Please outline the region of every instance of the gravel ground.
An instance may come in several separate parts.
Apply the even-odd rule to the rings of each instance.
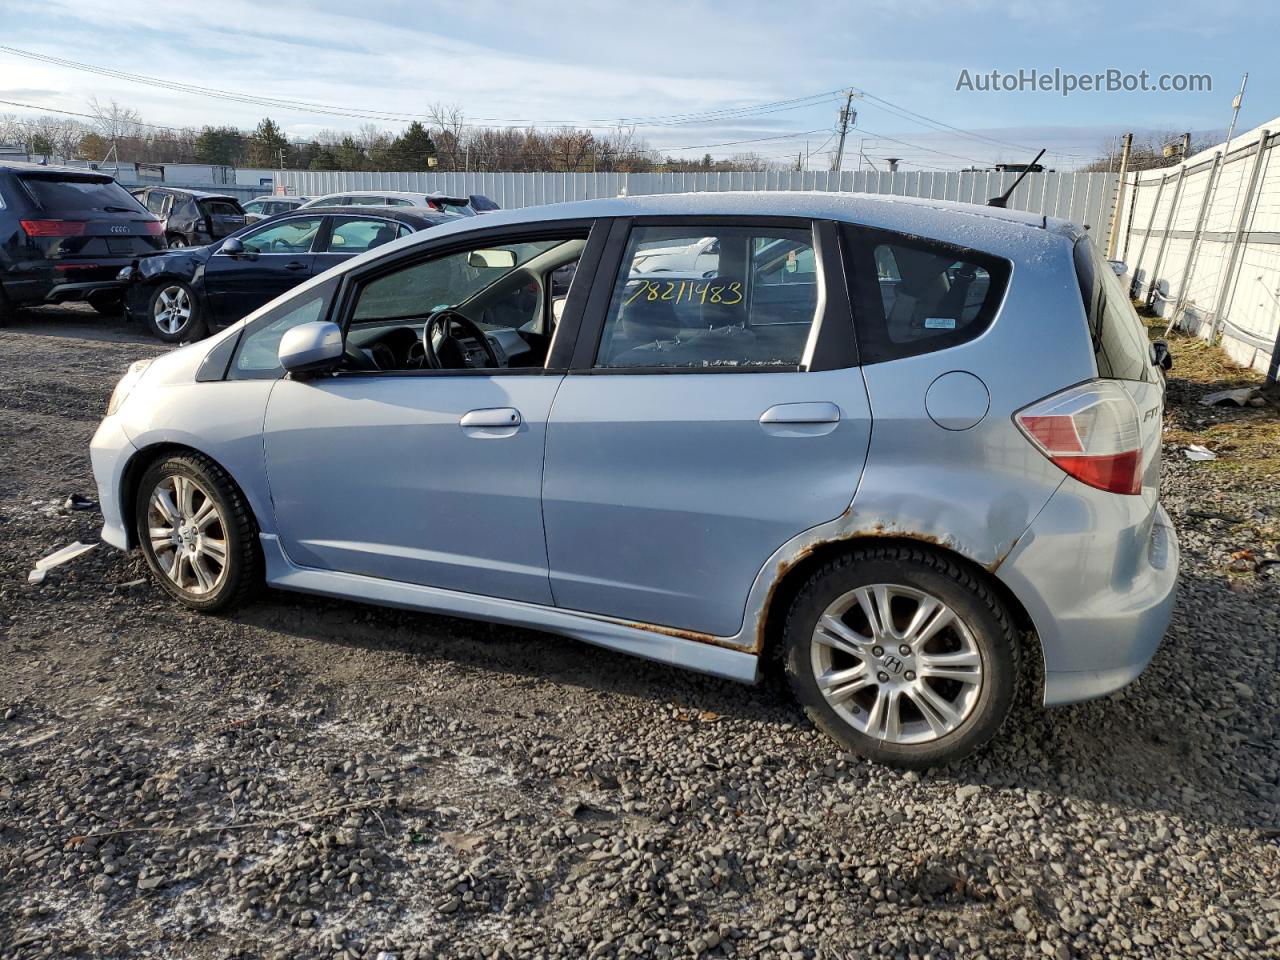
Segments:
[[[25,576],[36,559],[73,540],[96,540],[98,515],[59,507],[71,492],[93,494],[87,447],[112,385],[129,361],[161,350],[126,328],[75,310],[31,312],[0,333],[0,910],[0,957],[688,957],[1280,957],[1280,688],[1280,565],[1274,565],[1280,489],[1275,477],[1208,469],[1167,449],[1166,502],[1180,529],[1185,558],[1179,605],[1167,642],[1136,685],[1104,701],[1044,712],[1022,703],[996,744],[959,767],[921,775],[876,768],[844,754],[805,723],[776,680],[754,689],[692,675],[532,632],[276,593],[229,618],[189,615],[146,581],[143,561],[102,546],[31,587]],[[1249,415],[1184,406],[1210,387],[1176,382],[1171,419]]]

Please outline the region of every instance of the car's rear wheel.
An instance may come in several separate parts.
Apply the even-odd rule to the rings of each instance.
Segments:
[[[169,249],[186,248],[188,244],[184,236],[174,234],[168,237],[167,245]]]
[[[1016,641],[1009,612],[979,572],[937,550],[889,546],[855,550],[826,564],[811,576],[792,603],[786,627],[786,672],[795,695],[813,722],[837,741],[870,760],[899,767],[923,768],[960,759],[986,743],[998,730],[1011,709],[1018,678]]]
[[[171,343],[197,339],[205,335],[206,329],[203,319],[199,316],[199,307],[192,289],[184,282],[173,280],[162,280],[156,286],[151,297],[148,315],[148,324],[153,334],[163,341]]]
[[[191,608],[209,612],[228,608],[248,598],[261,582],[261,563],[256,524],[241,492],[224,470],[206,456],[192,453],[164,458],[148,468],[141,479],[135,503],[135,530],[148,564],[162,587],[173,597]]]

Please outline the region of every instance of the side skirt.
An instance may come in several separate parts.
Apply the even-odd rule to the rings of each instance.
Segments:
[[[543,630],[635,656],[744,683],[756,682],[758,661],[756,654],[659,632],[661,628],[645,629],[598,615],[353,574],[300,567],[287,557],[276,535],[260,534],[266,569],[266,581],[270,586],[282,589]]]

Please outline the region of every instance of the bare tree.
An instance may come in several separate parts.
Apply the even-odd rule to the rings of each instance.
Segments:
[[[466,126],[463,113],[458,106],[435,103],[430,106],[427,111],[432,127],[432,136],[435,141],[442,169],[457,170],[465,164],[466,145],[464,141]]]

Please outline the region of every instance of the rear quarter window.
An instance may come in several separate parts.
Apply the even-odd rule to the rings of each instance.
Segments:
[[[882,362],[949,348],[975,339],[992,325],[1003,298],[1011,271],[1008,260],[938,241],[879,230],[847,226],[844,231],[850,283],[854,299],[859,351],[864,363]]]
[[[1109,265],[1096,248],[1088,236],[1077,241],[1074,250],[1075,265],[1099,376],[1105,378],[1154,383],[1155,376],[1150,357],[1149,339],[1123,287]]]

